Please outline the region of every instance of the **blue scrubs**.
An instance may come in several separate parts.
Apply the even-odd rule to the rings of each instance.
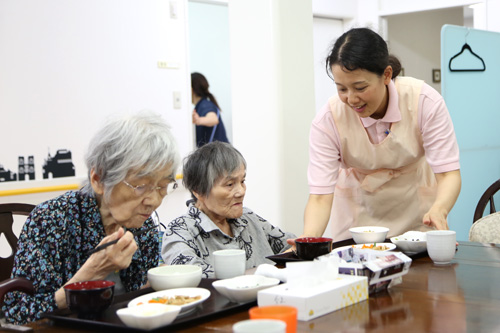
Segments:
[[[213,131],[213,127],[201,126],[196,125],[196,137],[197,147],[200,147],[209,142],[211,136]],[[209,112],[213,112],[217,114],[217,106],[212,102],[206,98],[203,98],[196,104],[195,109],[199,116],[202,117],[206,116]],[[225,128],[219,113],[219,124],[217,125],[213,139],[213,141],[230,142],[227,138]]]

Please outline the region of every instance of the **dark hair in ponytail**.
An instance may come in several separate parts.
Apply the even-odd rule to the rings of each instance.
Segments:
[[[205,76],[200,73],[195,72],[191,74],[191,86],[193,90],[194,93],[198,96],[202,98],[209,98],[211,102],[213,102],[219,109],[220,111],[220,108],[214,96],[210,93],[209,88],[209,84]]]
[[[393,79],[398,76],[401,72],[402,67],[401,63],[397,57],[393,55],[390,54],[389,57],[389,64],[392,68],[393,69],[392,78]]]
[[[331,78],[331,67],[334,65],[339,65],[349,71],[359,69],[363,69],[376,74],[381,77],[389,64],[393,68],[392,80],[401,73],[401,63],[395,56],[389,55],[387,45],[383,38],[375,32],[367,28],[355,28],[346,32],[336,40],[330,53],[326,60],[326,71]]]

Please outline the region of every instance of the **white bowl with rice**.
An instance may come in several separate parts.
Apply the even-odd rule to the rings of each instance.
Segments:
[[[373,243],[381,243],[385,241],[389,228],[378,226],[364,226],[360,227],[354,227],[349,229],[354,241],[358,244]]]

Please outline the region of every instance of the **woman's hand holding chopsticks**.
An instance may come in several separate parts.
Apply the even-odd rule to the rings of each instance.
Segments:
[[[134,236],[130,231],[125,231],[121,227],[118,231],[104,238],[99,244],[99,246],[116,240],[116,243],[106,247],[92,254],[82,268],[89,264],[89,269],[102,278],[104,278],[110,273],[117,270],[125,269],[130,265],[132,258],[138,247],[135,241]]]
[[[126,268],[130,265],[132,258],[138,247],[135,241],[134,236],[130,231],[125,231],[122,227],[119,230],[108,236],[102,239],[99,245],[105,244],[112,241],[117,240],[116,243],[106,247],[99,251],[93,253],[76,273],[66,284],[91,280],[98,280],[105,279],[111,273]],[[63,288],[60,288],[55,294],[56,302],[59,308],[63,308],[67,307]]]
[[[88,278],[80,281],[91,280],[104,279],[111,273],[115,271],[127,268],[130,265],[132,258],[138,247],[136,243],[133,234],[129,231],[125,231],[122,227],[112,234],[102,239],[99,245],[102,245],[116,240],[116,243],[106,247],[101,250],[94,253],[90,256],[82,267],[75,276],[85,272]]]

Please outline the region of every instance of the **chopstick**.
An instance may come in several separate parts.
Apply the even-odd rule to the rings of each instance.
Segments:
[[[87,252],[88,255],[91,255],[112,245],[117,243],[120,240],[118,239],[117,239],[101,245]],[[134,236],[138,236],[149,231],[158,227],[158,226],[155,225],[146,229],[133,233]]]

